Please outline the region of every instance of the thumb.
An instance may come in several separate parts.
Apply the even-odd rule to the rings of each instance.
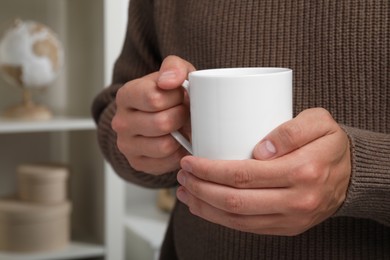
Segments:
[[[300,113],[297,117],[282,124],[269,133],[263,140],[258,143],[254,149],[253,154],[254,158],[260,160],[267,160],[277,158],[296,150],[315,140],[327,135],[331,134],[336,131],[338,126],[327,110],[320,108],[311,108],[313,109],[308,109]]]
[[[182,84],[187,77],[188,73],[195,70],[195,68],[192,64],[185,60],[177,56],[172,55],[165,58],[160,68],[158,81],[157,83],[159,88],[166,89],[172,89],[176,88]]]

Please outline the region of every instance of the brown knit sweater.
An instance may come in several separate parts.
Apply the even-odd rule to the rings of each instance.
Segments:
[[[222,67],[255,66],[272,66],[289,67],[294,70],[294,114],[311,107],[325,107],[343,127],[350,138],[352,159],[352,175],[346,200],[338,212],[331,218],[301,235],[290,237],[257,235],[236,231],[210,223],[192,215],[184,204],[178,203],[174,209],[162,252],[163,259],[251,259],[390,259],[390,27],[390,0],[153,0],[131,0],[127,35],[123,50],[115,66],[113,84],[96,97],[93,107],[93,114],[98,126],[99,143],[105,156],[120,176],[128,181],[148,187],[171,187],[177,185],[175,172],[157,177],[133,170],[116,146],[116,136],[110,125],[115,109],[114,98],[117,90],[125,82],[158,70],[161,62],[167,55],[175,54],[191,62],[198,69]]]

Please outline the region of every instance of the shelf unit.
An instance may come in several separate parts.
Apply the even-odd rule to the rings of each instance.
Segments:
[[[111,1],[107,0],[3,0],[0,9],[0,29],[4,30],[16,17],[25,20],[34,20],[47,25],[55,31],[63,44],[65,52],[65,66],[57,81],[46,90],[34,94],[34,100],[47,105],[56,115],[52,120],[39,122],[13,121],[0,117],[0,196],[8,196],[16,191],[15,169],[20,163],[40,161],[61,162],[69,165],[71,172],[69,183],[70,188],[69,197],[72,202],[71,227],[71,242],[69,246],[60,251],[22,254],[6,252],[0,252],[0,260],[41,260],[94,259],[119,260],[124,259],[124,234],[123,227],[115,223],[122,223],[125,197],[124,184],[114,175],[101,156],[96,140],[95,126],[90,114],[90,107],[93,99],[100,90],[109,83],[113,64],[121,48],[125,29],[128,1],[124,0]],[[0,79],[0,110],[19,101],[21,92]]]
[[[34,253],[25,254],[9,253],[0,253],[0,259],[9,260],[58,260],[79,259],[83,259],[96,257],[100,257],[105,255],[104,247],[98,245],[78,242],[72,242],[69,246],[62,250],[56,252]]]
[[[85,226],[84,230],[77,231],[79,225],[83,225],[88,222],[81,217],[85,215],[83,204],[91,201],[89,200],[80,200],[81,191],[81,187],[73,184],[81,181],[85,176],[83,168],[89,165],[76,162],[68,152],[74,149],[72,142],[82,138],[93,136],[95,131],[95,125],[91,118],[86,118],[63,117],[55,117],[51,120],[39,122],[18,121],[0,118],[0,141],[2,145],[0,149],[0,154],[1,168],[4,174],[1,176],[2,182],[0,189],[2,195],[7,196],[12,194],[16,191],[15,182],[15,174],[14,169],[18,163],[37,161],[46,161],[51,162],[55,161],[66,162],[72,171],[71,181],[72,183],[71,191],[69,195],[74,207],[75,211],[71,219],[74,224],[72,228],[73,235],[71,243],[64,249],[53,252],[25,253],[5,252],[0,252],[0,260],[41,260],[48,259],[52,260],[69,259],[93,258],[102,259],[106,254],[106,248],[97,235],[93,238],[83,234],[90,233],[91,229],[96,234],[93,226]],[[102,210],[95,206],[94,211],[98,212]],[[96,189],[100,185],[94,185]],[[90,143],[89,139],[86,143]],[[89,242],[78,242],[83,241]]]
[[[39,122],[40,121],[23,121],[11,120],[7,118],[0,117],[0,134],[30,133],[35,132],[43,132],[66,131],[89,130],[95,130],[95,124],[91,118],[72,117],[56,116],[51,120]]]
[[[69,196],[72,203],[71,230],[71,242],[68,247],[58,251],[27,254],[0,252],[0,260],[57,260],[80,259],[109,260],[140,259],[156,259],[165,231],[168,219],[168,215],[158,210],[155,205],[156,191],[145,189],[126,183],[118,177],[104,160],[97,145],[95,125],[90,115],[90,107],[93,99],[102,88],[110,84],[113,66],[122,46],[126,27],[128,0],[2,0],[0,11],[0,31],[16,18],[38,21],[47,25],[55,31],[63,44],[65,52],[65,66],[57,81],[46,90],[33,94],[34,100],[49,106],[56,116],[52,120],[39,122],[15,121],[0,117],[0,197],[12,194],[16,191],[15,169],[20,163],[40,161],[67,163],[71,170],[69,185],[70,189]],[[21,95],[20,91],[10,86],[0,77],[0,111],[19,100]]]

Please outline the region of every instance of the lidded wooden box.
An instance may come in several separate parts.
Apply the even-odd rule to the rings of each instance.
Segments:
[[[29,203],[17,200],[0,200],[0,250],[8,251],[21,252],[51,251],[65,247],[69,243],[70,237],[70,218],[71,204],[66,202],[50,205],[45,205]]]
[[[22,164],[17,168],[18,184],[18,196],[21,200],[26,201],[49,204],[62,202],[66,200],[67,196],[67,190],[68,168],[60,165],[50,164]]]

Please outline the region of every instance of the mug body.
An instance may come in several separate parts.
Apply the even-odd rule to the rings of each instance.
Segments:
[[[253,149],[258,142],[277,126],[292,118],[292,70],[284,68],[231,68],[227,69],[215,69],[195,71],[189,74],[189,89],[191,117],[193,155],[211,159],[231,160],[248,159],[252,158]]]

